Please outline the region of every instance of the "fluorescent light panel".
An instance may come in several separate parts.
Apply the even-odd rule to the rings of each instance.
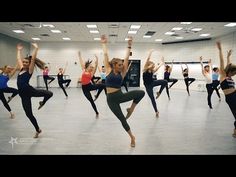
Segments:
[[[97,28],[97,25],[87,25],[87,28]]]
[[[156,42],[160,42],[164,39],[155,39]]]
[[[51,24],[43,24],[44,27],[47,27],[54,28],[55,26]]]
[[[31,39],[36,41],[37,39],[37,41],[42,39],[39,38],[33,38]]]
[[[61,31],[59,30],[51,30],[51,32],[56,33],[61,33]]]
[[[97,30],[90,30],[89,32],[94,34],[98,34],[100,32]]]
[[[153,36],[148,35],[144,35],[143,38],[151,38]]]
[[[236,26],[236,23],[229,23],[223,26],[229,27],[233,27]]]
[[[188,25],[192,23],[193,22],[181,22],[181,24]]]
[[[71,40],[71,38],[65,37],[61,39],[65,40]]]
[[[209,36],[211,34],[206,33],[208,34],[202,34],[199,36],[204,37]]]
[[[102,39],[100,38],[94,38],[94,40],[98,41]]]
[[[136,34],[138,32],[136,31],[128,31],[128,34]]]
[[[130,29],[139,29],[141,26],[142,25],[131,25]]]
[[[22,30],[13,30],[13,32],[18,33],[26,33]]]
[[[191,31],[201,31],[203,29],[201,28],[195,28],[191,29]]]
[[[166,32],[165,35],[173,35],[175,33],[173,32]]]
[[[175,31],[176,31],[184,29],[181,27],[175,27],[171,29]]]

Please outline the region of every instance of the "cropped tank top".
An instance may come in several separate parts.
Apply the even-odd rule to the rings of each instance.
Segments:
[[[106,87],[117,88],[121,88],[121,87],[123,80],[122,76],[119,72],[119,74],[115,74],[112,70],[106,77],[105,83]]]
[[[164,73],[164,78],[165,80],[169,80],[170,74],[170,72],[166,71]]]
[[[222,89],[223,90],[233,88],[235,88],[235,83],[232,78],[228,77],[226,77],[225,80],[223,80],[220,84],[220,85]]]
[[[153,83],[153,74],[154,73],[150,72],[147,71],[143,73],[143,79],[144,85],[149,85]]]
[[[18,74],[17,79],[17,86],[19,90],[23,89],[27,87],[30,87],[29,83],[30,77],[31,79],[32,74],[28,73],[30,72],[28,71],[25,72],[21,74]]]
[[[7,88],[7,86],[8,88],[7,83],[9,79],[8,75],[4,74],[0,74],[0,89]]]
[[[48,76],[49,71],[50,70],[47,69],[43,70],[43,76]]]
[[[87,72],[83,71],[81,79],[81,83],[82,85],[86,85],[90,83],[92,78],[92,74]]]
[[[218,80],[219,76],[219,74],[217,73],[212,73],[212,80],[215,81],[213,80]]]

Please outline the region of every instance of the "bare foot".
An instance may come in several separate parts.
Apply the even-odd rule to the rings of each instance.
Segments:
[[[96,118],[99,118],[99,114],[96,114]]]
[[[128,108],[126,109],[127,111],[126,119],[128,119],[131,115],[133,111],[132,112],[131,108]]]
[[[234,129],[234,133],[232,135],[235,139],[236,137],[236,129]]]
[[[131,147],[135,147],[135,138],[134,135],[131,139]]]
[[[9,114],[11,114],[10,117],[12,119],[16,118],[14,117],[16,116],[12,113]]]
[[[156,112],[156,118],[159,118],[159,112]]]
[[[34,138],[38,138],[39,135],[42,131],[40,128],[38,132],[36,132],[36,133],[34,137]]]
[[[221,100],[221,98],[219,98],[219,103]]]
[[[156,96],[157,94],[156,99],[160,96],[160,95],[159,91],[158,93],[157,91]]]

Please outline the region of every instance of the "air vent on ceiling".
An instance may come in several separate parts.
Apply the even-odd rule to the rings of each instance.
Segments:
[[[205,38],[201,39],[197,39],[187,40],[177,41],[165,42],[161,43],[164,45],[169,44],[181,43],[192,42],[197,42],[202,41],[211,40],[211,38]]]
[[[50,37],[49,36],[48,34],[40,34],[40,36]]]
[[[170,35],[176,37],[180,35],[178,34],[174,33],[176,34],[174,34]]]
[[[119,25],[117,24],[112,24],[108,25],[108,28],[119,28]]]
[[[151,36],[155,34],[157,32],[153,31],[149,31],[144,35],[149,36]]]
[[[118,35],[114,34],[110,34],[109,37],[118,37]]]
[[[28,27],[36,27],[34,25],[30,24],[24,24],[21,26]]]

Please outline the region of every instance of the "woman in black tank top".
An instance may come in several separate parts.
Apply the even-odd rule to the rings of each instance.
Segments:
[[[228,104],[231,111],[235,119],[234,124],[234,130],[233,137],[236,138],[236,92],[233,80],[232,81],[232,77],[236,75],[236,65],[231,63],[230,58],[232,51],[233,50],[229,50],[227,56],[227,63],[225,68],[223,54],[221,44],[220,42],[217,42],[217,47],[219,51],[220,65],[220,81],[221,87],[225,95],[225,99],[227,104]]]
[[[121,122],[123,127],[129,135],[131,140],[131,147],[135,147],[135,138],[131,131],[131,130],[126,120],[130,117],[136,106],[144,96],[145,92],[142,90],[136,90],[130,91],[126,93],[122,93],[121,89],[122,81],[127,73],[129,56],[130,56],[130,52],[132,43],[132,38],[130,38],[129,37],[127,50],[124,62],[120,59],[118,58],[114,58],[109,62],[108,52],[107,49],[107,45],[106,47],[107,40],[105,36],[102,36],[101,39],[104,55],[104,62],[107,74],[106,79],[106,85],[109,89],[107,93],[107,101],[108,105],[111,110]],[[126,118],[124,115],[119,104],[130,101],[133,100],[132,105],[128,108],[127,109],[127,113]]]
[[[32,110],[31,97],[44,97],[43,101],[41,101],[40,100],[38,109],[40,109],[48,100],[50,98],[53,96],[53,93],[50,91],[40,89],[36,89],[32,87],[29,83],[31,77],[33,73],[35,65],[41,69],[43,69],[45,64],[45,63],[40,60],[36,58],[38,50],[38,45],[36,44],[32,44],[34,48],[32,56],[24,58],[24,59],[21,58],[23,46],[19,44],[17,46],[17,58],[18,66],[20,69],[20,71],[17,78],[17,84],[19,92],[19,96],[21,97],[22,105],[27,117],[29,118],[34,127],[36,131],[34,138],[38,138],[38,136],[42,131],[39,127],[36,119],[33,114]]]
[[[194,82],[195,80],[195,78],[189,78],[188,73],[189,73],[189,69],[187,63],[186,65],[185,63],[186,67],[184,70],[182,64],[181,65],[182,72],[184,79],[184,80],[186,87],[187,92],[190,97],[190,95],[189,88],[190,84]]]

